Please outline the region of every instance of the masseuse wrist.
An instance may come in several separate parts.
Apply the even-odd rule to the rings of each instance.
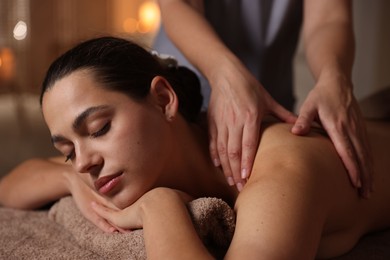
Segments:
[[[344,91],[348,91],[352,92],[353,90],[353,86],[352,82],[351,75],[348,69],[347,69],[339,63],[334,62],[330,64],[327,64],[329,65],[323,67],[318,77],[316,87],[327,87],[325,88],[333,87],[342,88],[340,89]]]
[[[226,84],[220,84],[221,80],[223,80],[232,73],[236,73],[242,71],[243,65],[239,59],[232,53],[228,52],[223,54],[217,55],[212,55],[208,60],[206,69],[203,72],[210,83],[212,89],[223,87]]]

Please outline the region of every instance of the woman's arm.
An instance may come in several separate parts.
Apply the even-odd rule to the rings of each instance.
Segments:
[[[306,0],[304,6],[304,15],[303,36],[307,60],[316,82],[315,86],[304,101],[300,109],[299,116],[292,130],[294,134],[304,134],[308,132],[313,120],[319,120],[329,135],[337,151],[348,171],[351,181],[355,187],[362,187],[367,197],[372,185],[372,169],[370,157],[370,149],[363,119],[353,92],[353,87],[351,78],[355,47],[353,31],[352,5],[350,0],[332,0],[326,1]]]
[[[24,162],[18,166],[0,180],[0,204],[7,207],[23,209],[35,209],[43,206],[60,198],[70,194],[68,186],[68,174],[72,171],[71,166],[59,163],[57,159],[31,159]]]
[[[108,232],[114,232],[116,229],[95,213],[91,207],[91,201],[97,201],[107,207],[116,209],[116,207],[94,191],[87,183],[86,176],[76,173],[70,164],[63,162],[63,156],[49,159],[31,159],[22,163],[0,180],[0,205],[7,207],[23,209],[36,209],[46,205],[68,195],[72,195],[77,206],[85,218],[86,218],[102,230]]]
[[[144,195],[136,202],[130,206],[122,210],[113,210],[94,203],[93,207],[98,214],[112,223],[122,229],[132,229],[143,228],[147,255],[148,259],[213,259],[202,243],[194,227],[187,209],[185,203],[189,201],[189,196],[181,192],[166,188],[155,188]]]

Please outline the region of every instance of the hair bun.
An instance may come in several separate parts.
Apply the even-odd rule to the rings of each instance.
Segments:
[[[160,64],[163,68],[167,69],[178,68],[178,62],[174,56],[166,54],[161,54],[156,51],[157,50],[152,50],[150,53]]]

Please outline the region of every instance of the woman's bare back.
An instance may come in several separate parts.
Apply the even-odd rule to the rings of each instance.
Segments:
[[[282,257],[280,252],[274,255],[278,248],[284,248],[290,254],[285,257],[304,259],[311,259],[315,256],[322,258],[332,257],[345,253],[353,247],[361,236],[371,231],[382,228],[390,227],[390,188],[390,175],[388,171],[390,167],[390,160],[385,158],[390,145],[390,124],[376,123],[368,123],[369,131],[375,162],[375,190],[370,199],[363,199],[358,196],[357,190],[353,188],[347,173],[330,140],[319,131],[313,131],[309,136],[295,137],[290,132],[291,126],[284,124],[272,124],[265,129],[263,133],[252,174],[244,190],[237,199],[236,208],[238,216],[237,221],[237,239],[232,242],[232,248],[245,247],[238,238],[250,237],[252,233],[258,237],[255,247],[263,251],[263,256]],[[254,217],[258,221],[251,221]]]

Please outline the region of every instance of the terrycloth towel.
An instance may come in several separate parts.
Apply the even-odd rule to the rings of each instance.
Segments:
[[[126,234],[116,233],[113,234],[105,233],[98,229],[83,217],[70,196],[62,199],[51,208],[49,212],[49,218],[55,222],[63,226],[65,230],[71,233],[79,246],[97,254],[106,259],[146,259],[143,236],[143,230],[136,230]],[[235,228],[235,216],[234,212],[223,200],[215,198],[202,198],[189,202],[188,207],[199,235],[206,246],[218,257],[228,248]]]
[[[125,234],[106,234],[85,219],[78,210],[72,198],[68,197],[60,200],[49,211],[24,211],[0,207],[0,258],[9,260],[16,259],[81,259],[85,260],[106,259],[146,259],[142,229]],[[235,228],[235,216],[233,210],[222,200],[214,198],[200,198],[189,203],[188,207],[199,235],[209,249],[218,259],[222,258],[225,251],[229,245]],[[340,260],[390,260],[390,230],[388,230],[367,236],[361,240],[357,246],[349,253],[344,256],[335,259]]]

